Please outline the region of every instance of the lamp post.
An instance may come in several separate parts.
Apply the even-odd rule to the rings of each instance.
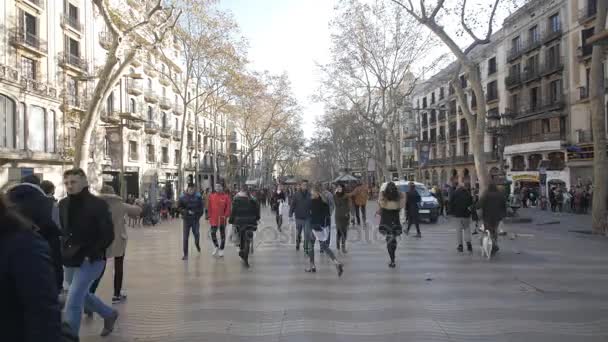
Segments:
[[[494,135],[497,139],[496,147],[496,151],[499,163],[500,172],[501,177],[505,178],[506,175],[504,161],[505,137],[509,134],[513,125],[513,113],[509,112],[505,112],[501,114],[497,112],[489,112],[486,117],[488,122],[487,129],[488,133]]]

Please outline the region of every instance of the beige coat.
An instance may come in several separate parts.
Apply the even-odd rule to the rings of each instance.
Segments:
[[[98,196],[108,204],[112,217],[115,238],[111,246],[106,251],[106,257],[109,258],[124,256],[126,250],[127,240],[128,239],[125,222],[125,215],[136,219],[140,215],[142,210],[139,206],[126,204],[119,196],[111,194],[101,194]]]

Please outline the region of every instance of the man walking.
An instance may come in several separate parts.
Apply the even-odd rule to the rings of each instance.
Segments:
[[[300,244],[302,237],[302,231],[304,231],[304,251],[308,253],[308,242],[310,239],[311,230],[310,226],[311,210],[311,196],[308,190],[308,182],[304,179],[300,185],[300,189],[294,195],[290,207],[290,218],[295,215],[296,223],[296,250],[300,250]]]
[[[75,335],[79,334],[82,313],[85,306],[91,311],[99,314],[104,320],[104,327],[100,336],[107,336],[113,331],[115,323],[118,317],[118,312],[105,304],[97,297],[89,291],[90,286],[101,274],[105,264],[106,250],[112,243],[114,239],[114,233],[112,219],[108,206],[103,200],[91,194],[88,189],[88,183],[86,175],[82,169],[77,168],[68,170],[64,173],[64,184],[68,197],[59,202],[61,224],[65,238],[62,242],[62,254],[66,281],[69,286],[65,307],[65,321],[69,324]]]
[[[501,220],[506,216],[506,202],[503,194],[500,192],[495,184],[490,184],[485,194],[483,194],[478,202],[477,207],[482,210],[482,218],[485,229],[489,230],[493,243],[491,254],[494,255],[499,249],[497,242],[497,230]]]
[[[231,200],[229,195],[225,193],[222,184],[215,184],[215,191],[208,196],[208,219],[210,226],[211,236],[214,246],[213,256],[223,257],[226,237],[226,220],[230,217],[231,205]],[[217,234],[219,228],[221,241],[218,245]]]
[[[459,184],[450,199],[450,213],[458,219],[458,225],[456,230],[457,234],[458,245],[457,249],[459,252],[463,252],[463,235],[466,242],[468,251],[472,253],[472,243],[471,245],[472,236],[470,228],[471,216],[471,209],[473,205],[473,199],[469,191],[461,184]]]
[[[188,254],[189,236],[191,230],[195,240],[195,246],[200,254],[200,219],[204,210],[203,200],[201,195],[196,190],[194,184],[189,184],[186,193],[180,196],[178,208],[182,211],[183,225],[183,256],[182,260],[188,260]]]
[[[229,223],[235,226],[240,239],[239,249],[240,247],[239,255],[243,261],[245,267],[249,268],[250,266],[248,261],[249,249],[254,232],[257,230],[258,221],[260,220],[260,205],[243,187],[236,195],[232,204],[231,215],[230,213]]]
[[[326,186],[322,192],[323,197],[327,200],[327,202],[329,209],[329,223],[327,227],[329,233],[326,241],[324,242],[319,242],[321,243],[325,243],[325,244],[329,249],[329,247],[331,240],[331,217],[333,214],[335,210],[335,201],[334,197],[328,185],[328,186]],[[320,253],[322,254],[324,253],[324,249],[321,249]]]
[[[367,224],[366,211],[366,206],[369,199],[369,194],[367,186],[365,183],[361,183],[355,188],[351,194],[348,194],[353,197],[356,221],[359,226]]]
[[[416,228],[417,232],[416,238],[421,238],[421,232],[419,226],[419,208],[421,200],[421,197],[416,189],[414,182],[409,182],[409,189],[406,195],[406,204],[405,206],[408,225],[406,230],[406,234],[408,236],[411,225],[414,224]]]

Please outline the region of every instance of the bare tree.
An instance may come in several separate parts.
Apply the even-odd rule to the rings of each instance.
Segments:
[[[104,64],[100,67],[98,73],[94,76],[97,82],[88,103],[87,109],[80,123],[80,128],[76,137],[74,165],[87,171],[91,138],[97,125],[102,107],[107,98],[116,84],[125,73],[128,67],[140,52],[152,51],[160,47],[172,30],[181,13],[172,6],[164,6],[161,0],[151,0],[141,1],[141,10],[139,14],[130,9],[126,11],[122,8],[113,7],[108,0],[92,0],[97,11],[103,19],[111,41]]]
[[[480,46],[490,43],[494,29],[496,12],[501,4],[501,0],[491,0],[489,6],[476,6],[472,9],[467,9],[467,0],[446,1],[442,0],[420,0],[418,6],[411,0],[389,0],[402,8],[413,18],[426,27],[449,48],[451,52],[460,64],[459,72],[454,74],[450,83],[456,93],[458,102],[468,126],[469,132],[472,132],[471,147],[474,157],[480,190],[484,192],[487,187],[489,176],[486,167],[486,160],[484,152],[484,143],[487,108],[486,99],[479,68],[469,53]],[[465,91],[461,86],[459,75],[463,72],[470,85],[477,104],[477,108],[474,113],[466,99]],[[441,20],[453,22],[459,21],[460,28],[456,30],[447,32]],[[473,41],[464,48],[460,46],[456,41],[463,35]],[[517,5],[515,0],[504,0],[503,3],[513,7]],[[483,31],[482,36],[475,31]],[[488,18],[485,23],[481,18]]]
[[[604,70],[603,61],[606,55],[605,53],[606,49],[604,45],[595,44],[592,49],[590,88],[590,97],[592,121],[592,127],[594,147],[594,182],[592,208],[592,229],[595,234],[608,234],[607,209],[608,173],[606,172],[608,165],[606,143],[606,116],[604,104],[605,94],[604,89]],[[598,9],[595,27],[595,33],[599,34],[606,31],[606,26],[608,7],[607,1],[598,1]]]
[[[388,6],[381,2],[365,4],[357,0],[342,0],[336,18],[331,24],[333,31],[332,37],[331,62],[321,67],[324,77],[321,88],[321,98],[328,106],[354,112],[367,123],[374,135],[374,152],[372,156],[385,178],[389,178],[389,167],[386,156],[387,140],[390,146],[399,139],[393,128],[398,120],[398,109],[413,89],[417,79],[414,65],[424,58],[426,54],[434,45],[434,36],[423,32],[422,27],[415,20],[404,14],[403,10],[396,6]]]

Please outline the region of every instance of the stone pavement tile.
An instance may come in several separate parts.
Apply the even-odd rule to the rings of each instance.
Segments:
[[[367,335],[360,336],[348,334],[336,335],[332,334],[310,333],[305,333],[281,335],[280,342],[323,342],[327,341],[346,342],[450,342],[448,336],[439,331],[437,332],[410,332],[403,334],[389,334]]]

